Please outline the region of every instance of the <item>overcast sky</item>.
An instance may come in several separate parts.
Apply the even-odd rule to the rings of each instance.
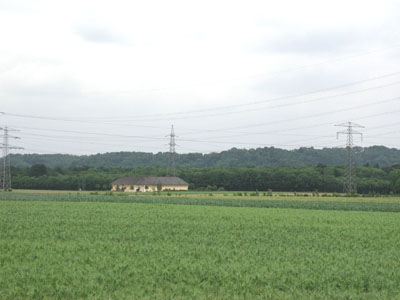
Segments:
[[[168,152],[168,134],[174,124],[178,153],[223,151],[234,147],[247,149],[268,146],[290,149],[302,147],[337,147],[345,144],[345,135],[336,140],[336,132],[345,129],[333,125],[350,121],[363,125],[364,141],[355,136],[355,143],[362,146],[379,145],[400,148],[400,5],[397,1],[141,1],[46,1],[0,0],[0,112],[0,127],[8,126],[20,130],[12,133],[22,139],[10,141],[13,145],[26,148],[20,153],[56,153],[87,154],[120,151]]]

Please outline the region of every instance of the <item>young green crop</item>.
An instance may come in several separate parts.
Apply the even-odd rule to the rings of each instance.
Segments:
[[[261,209],[257,208],[121,203],[17,201],[0,201],[0,299],[269,299],[393,299],[400,296],[400,284],[398,250],[400,246],[400,219],[397,213],[333,211],[290,209]]]
[[[231,196],[223,197],[213,195],[205,197],[181,196],[177,197],[176,195],[167,196],[163,195],[159,196],[155,196],[151,194],[143,195],[138,195],[127,193],[118,193],[110,195],[103,194],[93,195],[86,193],[58,193],[54,194],[42,193],[0,193],[0,200],[45,201],[91,202],[106,202],[129,203],[153,203],[168,204],[217,206],[238,207],[275,208],[286,208],[307,209],[330,210],[363,211],[400,212],[400,198],[389,197],[377,198],[357,198],[335,197],[263,197],[235,197]]]

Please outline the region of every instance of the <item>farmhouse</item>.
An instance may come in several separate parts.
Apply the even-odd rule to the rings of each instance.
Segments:
[[[137,192],[150,192],[166,190],[188,190],[188,183],[181,179],[177,177],[162,177],[140,176],[135,176],[133,177],[123,177],[116,180],[111,183],[112,188],[111,191]]]

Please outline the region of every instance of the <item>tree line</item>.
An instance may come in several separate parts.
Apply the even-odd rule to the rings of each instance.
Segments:
[[[201,168],[185,167],[177,168],[176,175],[189,183],[189,189],[206,190],[212,190],[253,191],[257,190],[264,191],[271,189],[275,191],[304,191],[335,192],[339,193],[343,191],[343,185],[345,165],[330,166],[320,163],[313,166],[250,167],[217,167]],[[165,176],[167,169],[163,167],[152,166],[132,168],[113,168],[84,166],[65,168],[58,167],[52,168],[47,167],[43,164],[36,164],[28,168],[12,167],[12,174],[13,188],[22,189],[76,190],[109,190],[111,182],[118,178],[128,176]],[[366,165],[357,168],[357,185],[359,193],[400,194],[400,165],[386,166],[385,167]]]
[[[181,168],[190,166],[196,168],[223,167],[242,167],[297,166],[312,166],[319,163],[331,166],[343,164],[346,162],[346,150],[337,148],[326,148],[322,149],[306,148],[301,148],[293,150],[288,150],[271,147],[263,147],[265,148],[247,149],[239,149],[235,148],[217,153],[212,153],[206,154],[198,153],[176,154],[175,157],[176,165]],[[135,152],[114,152],[101,154],[79,156],[58,154],[16,154],[10,155],[10,160],[13,166],[18,167],[30,167],[36,164],[43,164],[51,168],[59,167],[68,168],[83,166],[115,168],[133,168],[149,166],[168,166],[168,153],[164,152],[155,153]],[[374,146],[365,148],[355,148],[355,158],[358,165],[362,165],[367,164],[383,166],[389,166],[400,163],[400,150],[387,148],[382,146]]]

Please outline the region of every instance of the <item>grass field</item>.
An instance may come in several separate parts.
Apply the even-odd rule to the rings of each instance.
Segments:
[[[337,207],[323,206],[316,210],[309,206],[314,201],[246,199],[221,199],[216,197],[152,196],[113,196],[84,194],[1,193],[0,199],[0,299],[400,299],[400,214],[396,212],[379,212],[380,210],[397,211],[399,202],[352,202],[352,198],[342,201],[317,201],[318,205],[329,204]],[[292,208],[265,208],[270,206],[257,206],[257,203],[295,203],[301,204]],[[168,200],[181,205],[161,203]],[[186,200],[192,205],[183,205]],[[200,201],[215,201],[208,204]]]

